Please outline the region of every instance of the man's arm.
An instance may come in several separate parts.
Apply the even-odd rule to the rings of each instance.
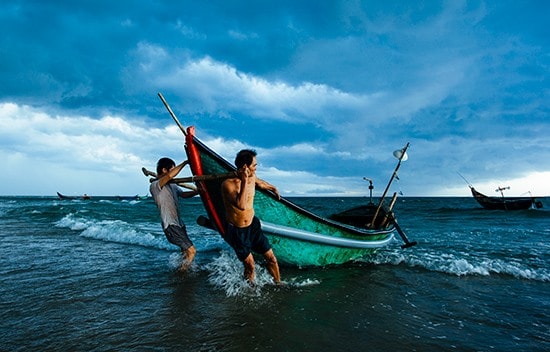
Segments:
[[[241,210],[245,210],[251,206],[251,204],[248,204],[248,200],[247,198],[250,191],[250,187],[254,187],[255,183],[249,181],[252,176],[246,165],[240,170],[238,170],[237,175],[240,179],[240,183],[238,187],[236,183],[229,183],[231,187],[227,190],[233,194],[232,198],[232,202],[235,207]],[[254,192],[254,190],[251,191]]]
[[[193,191],[183,191],[180,189],[179,193],[178,191],[178,196],[182,198],[190,198],[195,196],[199,194],[199,190],[198,189]]]
[[[241,190],[236,185],[234,181],[230,180],[225,180],[222,184],[222,195],[224,203],[226,209],[226,213],[233,213],[237,209],[243,211],[245,208],[242,203],[238,203],[240,199],[245,198],[239,196]]]
[[[186,164],[188,164],[187,160],[178,165],[174,167],[174,168],[164,175],[159,179],[159,185],[161,189],[163,187],[181,171]]]
[[[271,191],[276,194],[277,198],[279,199],[281,198],[277,188],[273,185],[269,183],[268,182],[258,178],[256,178],[256,186],[261,189]]]
[[[248,209],[247,198],[247,193],[250,193],[249,188],[254,187],[255,183],[252,182],[248,183],[247,181],[249,177],[251,177],[249,172],[245,166],[241,169],[237,170],[237,176],[240,180],[240,182],[234,179],[229,179],[225,180],[222,184],[222,193],[226,207],[230,206],[236,209],[243,210]]]

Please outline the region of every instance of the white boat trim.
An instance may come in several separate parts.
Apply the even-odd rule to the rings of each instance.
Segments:
[[[360,249],[377,248],[385,246],[391,242],[395,236],[391,233],[388,237],[381,240],[360,240],[324,235],[294,228],[275,224],[263,221],[261,221],[262,228],[264,232],[275,235],[320,244],[342,247],[349,248],[356,248]]]

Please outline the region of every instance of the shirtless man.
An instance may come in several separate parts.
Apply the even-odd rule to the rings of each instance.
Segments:
[[[243,149],[237,155],[235,161],[238,177],[225,180],[222,184],[222,193],[226,214],[227,223],[224,238],[229,245],[234,249],[237,256],[244,265],[244,278],[253,285],[255,277],[255,264],[252,251],[262,254],[267,262],[267,268],[276,284],[280,284],[280,275],[277,261],[267,237],[263,233],[259,219],[254,214],[253,204],[255,193],[255,187],[273,192],[280,198],[277,188],[267,182],[256,177],[257,162],[256,157],[257,153],[253,150]]]
[[[180,247],[183,255],[183,261],[180,270],[184,271],[191,265],[196,253],[195,247],[187,235],[186,226],[180,218],[178,202],[178,197],[187,198],[197,195],[199,191],[183,191],[176,185],[170,182],[182,169],[188,162],[184,162],[176,166],[174,161],[168,158],[160,158],[157,164],[157,175],[158,179],[151,183],[150,188],[150,192],[160,212],[161,219],[163,230],[168,241]]]

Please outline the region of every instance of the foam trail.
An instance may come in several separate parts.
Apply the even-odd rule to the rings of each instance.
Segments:
[[[73,214],[69,214],[54,224],[59,227],[65,227],[75,231],[82,231],[80,235],[84,237],[119,243],[134,244],[149,247],[172,250],[177,248],[166,241],[164,235],[155,235],[150,232],[137,229],[135,225],[131,225],[121,220],[92,220],[84,218],[78,218]]]
[[[498,258],[484,257],[482,253],[474,255],[459,252],[453,253],[441,253],[428,250],[424,251],[409,252],[395,251],[380,252],[368,260],[378,265],[383,264],[399,265],[404,263],[412,267],[422,267],[430,271],[441,272],[459,276],[466,276],[473,275],[488,276],[498,274],[510,275],[517,278],[540,281],[550,281],[550,270],[544,267],[535,267],[512,258]]]

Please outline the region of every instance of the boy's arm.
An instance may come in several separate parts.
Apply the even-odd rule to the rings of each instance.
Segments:
[[[174,167],[174,168],[164,175],[159,179],[159,185],[161,189],[163,187],[180,172],[187,163],[188,165],[188,161],[186,160],[178,165]]]

